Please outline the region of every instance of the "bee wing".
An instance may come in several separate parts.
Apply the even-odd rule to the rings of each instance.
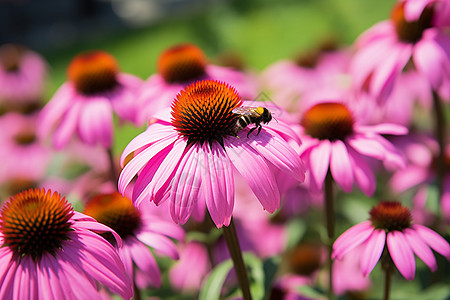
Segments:
[[[256,109],[256,107],[242,106],[238,107],[237,107],[232,110],[232,113],[240,115],[251,115]]]

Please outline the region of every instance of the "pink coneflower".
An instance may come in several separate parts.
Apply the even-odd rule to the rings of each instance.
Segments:
[[[134,158],[124,167],[119,179],[119,189],[122,193],[136,174],[138,176],[133,193],[133,201],[137,207],[143,200],[153,201],[156,205],[169,198],[172,218],[177,223],[184,224],[195,211],[203,217],[205,204],[217,228],[229,225],[233,211],[235,193],[233,169],[237,170],[243,177],[257,197],[264,209],[271,213],[279,207],[280,195],[273,170],[279,169],[300,181],[304,178],[303,165],[294,149],[286,142],[293,139],[288,134],[295,135],[289,127],[280,120],[263,125],[258,135],[258,129],[250,134],[249,128],[254,128],[253,124],[236,133],[235,129],[239,115],[232,112],[234,108],[239,107],[243,104],[241,98],[235,89],[224,83],[210,80],[204,80],[193,84],[180,92],[172,105],[171,118],[168,110],[155,117],[155,121],[125,148],[121,160],[122,166],[126,158],[134,152]]]
[[[276,62],[265,69],[261,75],[262,86],[271,94],[271,98],[281,107],[294,114],[298,113],[298,103],[302,96],[310,92],[322,89],[331,86],[346,89],[347,87],[346,80],[350,58],[350,52],[346,49],[338,49],[336,44],[330,42],[321,44],[318,49],[304,52],[295,59],[291,60],[283,60]]]
[[[68,81],[62,85],[42,111],[41,121],[39,128],[40,136],[48,136],[53,130],[52,139],[54,147],[59,149],[65,147],[71,138],[75,135],[79,137],[81,141],[89,145],[99,144],[106,148],[110,148],[113,140],[113,111],[121,118],[132,122],[136,122],[136,92],[141,83],[140,79],[130,74],[120,73],[118,63],[114,57],[104,51],[89,51],[78,55],[72,60],[68,68]]]
[[[157,73],[150,76],[142,86],[138,102],[141,112],[140,119],[141,123],[147,122],[149,118],[162,109],[170,107],[173,100],[179,92],[193,82],[200,80],[216,80],[226,82],[235,87],[238,92],[243,98],[253,100],[257,94],[256,83],[249,75],[233,69],[211,64],[202,50],[193,44],[180,44],[169,48],[162,53],[158,59],[157,64]]]
[[[374,174],[365,158],[373,158],[400,166],[404,166],[404,158],[386,138],[380,134],[390,134],[397,135],[406,133],[407,129],[403,126],[384,123],[371,126],[361,124],[358,115],[354,114],[346,104],[338,102],[317,102],[304,112],[301,122],[303,146],[300,156],[309,168],[311,179],[311,186],[316,190],[321,189],[326,175],[329,169],[335,182],[346,192],[350,192],[355,184],[367,195],[372,195],[376,186]]]
[[[394,145],[405,153],[407,160],[406,168],[396,171],[391,178],[390,186],[394,192],[401,193],[411,189],[415,194],[413,208],[412,212],[416,221],[421,223],[426,221],[427,213],[424,208],[429,190],[430,186],[437,182],[438,178],[436,167],[438,160],[439,145],[435,139],[425,134],[413,135],[398,138],[393,141]],[[446,221],[450,221],[450,145],[446,145],[444,161],[445,167],[445,174],[443,184],[443,192],[441,196],[440,203],[441,212]]]
[[[40,107],[40,102],[42,99],[45,87],[45,83],[47,72],[47,64],[44,58],[37,53],[22,46],[11,44],[6,44],[0,47],[0,105],[7,111],[12,110],[25,112],[32,111]]]
[[[351,66],[355,85],[360,89],[374,96],[383,103],[392,90],[396,80],[409,62],[413,63],[414,68],[426,78],[434,91],[439,92],[444,99],[450,99],[450,57],[449,53],[450,37],[446,31],[450,16],[448,8],[449,4],[445,1],[427,0],[416,1],[410,0],[399,0],[393,9],[390,20],[378,23],[362,35],[357,42],[358,49]]]
[[[0,184],[16,182],[29,183],[34,187],[43,179],[50,163],[51,155],[50,150],[41,145],[37,139],[35,130],[37,122],[37,114],[24,115],[12,112],[0,117],[0,157],[2,157],[2,168],[0,168]]]
[[[117,192],[109,194],[102,194],[91,198],[85,206],[84,213],[113,229],[123,239],[122,247],[118,248],[119,255],[124,263],[128,275],[133,281],[135,272],[139,273],[138,277],[142,280],[136,284],[141,288],[150,286],[157,287],[161,286],[161,274],[155,259],[149,247],[174,259],[178,259],[178,253],[174,244],[168,237],[179,239],[183,238],[184,234],[183,230],[174,223],[159,219],[155,216],[148,214],[145,210],[145,205],[141,205],[139,210],[135,208],[130,200]],[[112,236],[109,234],[104,237],[113,242]]]
[[[127,276],[123,265],[115,248],[95,232],[111,232],[120,244],[120,237],[108,227],[83,214],[74,211],[68,202],[59,194],[37,189],[31,189],[15,195],[3,205],[0,217],[0,299],[102,299],[97,288],[97,284],[102,283],[111,290],[126,299],[130,299],[132,295],[131,282]]]
[[[450,246],[446,240],[437,233],[424,226],[416,224],[412,224],[412,219],[409,209],[398,202],[392,202],[382,201],[376,206],[374,206],[370,212],[370,220],[361,223],[352,227],[342,234],[335,242],[333,246],[333,258],[341,259],[359,245],[363,245],[364,249],[361,256],[360,265],[362,272],[366,276],[370,273],[377,263],[386,248],[390,257],[397,268],[404,277],[408,280],[414,279],[415,273],[415,253],[434,272],[437,267],[436,260],[431,249],[436,251],[450,260]]]

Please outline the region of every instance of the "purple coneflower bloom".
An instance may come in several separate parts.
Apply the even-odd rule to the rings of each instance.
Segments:
[[[342,234],[335,242],[333,246],[333,258],[341,259],[347,254],[359,245],[363,245],[364,249],[360,261],[360,265],[363,275],[367,276],[375,266],[380,258],[384,250],[387,250],[390,257],[401,274],[408,280],[414,279],[415,273],[415,253],[434,272],[437,267],[436,260],[431,249],[441,254],[450,260],[450,246],[446,240],[437,233],[423,225],[413,224],[410,212],[407,207],[403,206],[398,202],[392,202],[382,201],[376,206],[374,206],[370,212],[370,220],[363,222],[352,227]]]
[[[158,287],[161,285],[161,274],[155,259],[152,253],[148,247],[155,249],[158,253],[162,253],[173,259],[178,259],[178,253],[175,245],[168,237],[179,239],[184,238],[184,232],[180,227],[172,222],[159,219],[154,215],[149,214],[145,209],[144,202],[138,209],[133,206],[131,200],[122,196],[117,192],[98,195],[89,200],[84,209],[84,213],[115,230],[122,239],[122,247],[118,248],[118,252],[125,266],[128,276],[133,280],[137,271],[139,274],[140,281],[136,283],[141,289],[149,286]],[[106,238],[115,244],[110,234]]]
[[[407,159],[407,163],[406,168],[396,171],[393,175],[390,182],[390,186],[393,191],[399,193],[411,190],[415,193],[414,199],[414,206],[412,212],[416,221],[421,223],[426,221],[426,211],[424,205],[427,200],[430,185],[437,182],[436,164],[438,163],[439,144],[434,138],[424,134],[420,135],[412,135],[396,138],[393,142],[395,146],[403,151]],[[448,223],[450,219],[450,145],[447,145],[445,149],[444,163],[446,172],[444,177],[442,195],[440,201],[441,212]]]
[[[116,233],[106,226],[83,214],[74,211],[68,202],[59,194],[37,189],[31,189],[15,195],[3,205],[0,217],[0,299],[102,299],[97,288],[97,284],[102,283],[111,290],[126,299],[130,299],[132,295],[131,282],[127,276],[123,265],[115,248],[95,232],[111,232],[120,245],[122,241]]]
[[[172,105],[171,119],[168,110],[154,117],[154,122],[128,145],[121,156],[122,166],[126,158],[134,153],[134,157],[124,167],[119,179],[119,189],[122,193],[136,175],[138,176],[133,192],[133,201],[137,207],[143,200],[154,201],[156,205],[169,198],[172,218],[177,223],[184,224],[195,211],[203,217],[205,205],[217,227],[228,226],[233,212],[235,193],[233,169],[236,169],[245,179],[265,210],[272,214],[279,206],[280,194],[273,171],[278,169],[301,181],[305,178],[303,165],[296,151],[287,143],[297,136],[289,127],[280,120],[266,124],[259,130],[250,133],[249,128],[256,129],[253,124],[236,132],[236,126],[239,116],[231,111],[242,104],[241,98],[235,89],[224,83],[210,80],[195,82],[179,93]]]
[[[366,195],[372,195],[375,190],[376,184],[373,171],[365,160],[369,157],[391,163],[396,166],[403,166],[405,162],[403,157],[388,140],[381,136],[387,134],[399,135],[407,133],[407,129],[399,125],[383,123],[375,125],[365,125],[361,124],[357,114],[353,113],[346,104],[339,102],[317,102],[304,112],[301,122],[302,128],[301,136],[303,143],[300,156],[309,168],[311,179],[311,187],[315,190],[321,190],[328,169],[336,183],[346,192],[351,192],[354,182]]]
[[[41,145],[37,139],[35,130],[37,122],[37,114],[23,115],[15,112],[11,112],[0,117],[0,157],[4,158],[2,161],[2,167],[0,170],[0,184],[16,182],[21,182],[21,186],[37,187],[39,182],[43,179],[49,165],[51,157],[50,150]]]
[[[202,50],[193,44],[180,44],[171,47],[163,52],[158,59],[157,66],[157,73],[150,76],[144,83],[140,91],[140,95],[138,100],[141,113],[140,118],[141,123],[147,122],[149,118],[162,109],[170,107],[173,100],[180,91],[195,81],[204,80],[214,80],[226,82],[233,86],[244,99],[255,99],[257,90],[256,83],[250,75],[244,73],[234,69],[221,66],[217,66],[210,63]]]
[[[22,46],[11,44],[6,44],[0,47],[0,103],[7,110],[16,110],[26,112],[38,108],[42,99],[45,87],[45,83],[47,72],[47,64],[44,58],[37,53]]]
[[[331,86],[343,89],[347,88],[343,79],[347,76],[350,57],[350,52],[346,49],[337,49],[336,45],[329,43],[324,43],[319,49],[302,53],[296,60],[283,60],[276,62],[265,69],[261,75],[262,86],[269,92],[276,103],[289,112],[294,114],[298,113],[298,103],[302,96],[311,92]]]
[[[58,149],[65,147],[71,138],[76,134],[81,141],[89,145],[99,144],[106,148],[110,148],[113,140],[113,111],[122,119],[132,122],[136,122],[136,93],[142,82],[138,77],[128,74],[120,73],[118,63],[114,57],[104,51],[89,51],[78,55],[72,60],[68,68],[68,81],[61,86],[47,105],[43,108],[39,130],[40,136],[48,136],[53,130],[52,139],[54,147]]]
[[[362,35],[356,43],[358,48],[351,67],[356,86],[374,96],[383,104],[394,85],[396,79],[404,69],[408,62],[412,61],[415,69],[426,77],[433,90],[440,93],[444,99],[450,99],[450,78],[449,74],[450,66],[450,37],[446,31],[450,17],[449,1],[423,0],[399,0],[393,9],[390,20],[381,22],[375,25]]]

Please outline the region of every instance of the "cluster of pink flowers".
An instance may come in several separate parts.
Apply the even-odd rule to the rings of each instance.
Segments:
[[[171,46],[156,58],[157,71],[146,79],[122,71],[118,60],[104,50],[90,50],[76,55],[67,65],[67,79],[48,100],[44,96],[48,65],[40,55],[22,46],[8,44],[0,47],[0,153],[4,160],[0,173],[0,196],[3,202],[0,212],[0,299],[105,299],[116,293],[126,300],[168,286],[172,292],[196,296],[202,288],[211,288],[208,279],[230,256],[220,229],[235,226],[241,249],[266,262],[277,262],[279,270],[263,289],[274,299],[310,299],[307,288],[330,289],[331,294],[371,293],[376,283],[369,275],[378,263],[388,278],[396,268],[406,280],[415,280],[417,256],[432,272],[439,268],[433,250],[450,261],[450,246],[446,238],[450,221],[450,143],[445,133],[448,126],[441,119],[435,132],[419,123],[418,116],[425,118],[450,101],[450,0],[397,0],[389,19],[375,25],[360,36],[350,48],[328,41],[295,59],[275,62],[259,73],[212,64],[199,46],[187,43]],[[141,132],[125,141],[118,140],[117,129],[126,124]],[[225,274],[223,288],[231,298],[235,276]],[[318,225],[322,212],[325,207],[327,226]],[[343,233],[335,240],[333,230]],[[320,292],[314,299],[326,298]],[[328,240],[323,237],[327,227]]]

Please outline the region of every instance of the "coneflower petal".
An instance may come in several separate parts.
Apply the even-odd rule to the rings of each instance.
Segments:
[[[403,233],[399,231],[392,231],[387,234],[387,244],[389,251],[389,253],[395,265],[401,274],[408,280],[413,280],[415,275],[415,259],[413,251]]]

